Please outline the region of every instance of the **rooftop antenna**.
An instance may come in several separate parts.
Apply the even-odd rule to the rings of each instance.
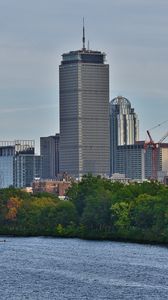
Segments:
[[[88,52],[90,49],[90,44],[88,39]]]
[[[86,50],[85,45],[85,30],[84,17],[83,18],[83,39],[82,37],[83,46],[82,50],[85,51]]]

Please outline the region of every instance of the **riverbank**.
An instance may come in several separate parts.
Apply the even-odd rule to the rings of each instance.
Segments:
[[[72,238],[77,238],[93,240],[97,240],[126,241],[140,243],[149,243],[168,244],[168,188],[156,182],[145,182],[141,184],[136,183],[125,185],[118,182],[113,183],[108,180],[89,175],[84,177],[80,183],[74,183],[67,193],[68,200],[62,201],[55,196],[50,194],[42,194],[30,195],[20,190],[11,188],[0,190],[0,235],[25,236],[46,236]]]
[[[78,239],[92,241],[106,241],[117,242],[132,243],[148,245],[158,245],[162,246],[164,245],[168,245],[168,241],[167,239],[163,240],[159,239],[153,239],[149,240],[144,238],[141,239],[136,237],[132,238],[128,238],[115,235],[116,234],[111,234],[107,235],[103,234],[95,235],[91,234],[84,236],[79,235],[75,234],[68,235],[66,234],[43,234],[42,232],[38,234],[34,234],[28,233],[27,234],[20,232],[11,232],[8,230],[3,233],[1,230],[0,237],[0,238],[9,237],[7,238],[13,237],[20,238],[25,237],[23,238],[39,237],[48,238],[52,238],[73,239]]]

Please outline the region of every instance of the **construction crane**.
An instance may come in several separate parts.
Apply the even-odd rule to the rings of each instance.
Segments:
[[[158,142],[154,142],[154,141],[149,130],[147,130],[147,134],[149,138],[149,140],[147,141],[145,141],[144,146],[145,152],[147,148],[151,148],[152,150],[152,179],[156,180],[157,179],[158,163],[158,150],[160,145],[168,136],[168,131],[166,132]],[[150,129],[151,130],[152,130],[158,127],[167,122],[168,122],[168,120],[166,120]]]

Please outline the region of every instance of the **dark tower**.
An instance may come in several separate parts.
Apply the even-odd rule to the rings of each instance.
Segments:
[[[104,175],[109,175],[110,156],[109,133],[109,65],[105,63],[105,54],[99,51],[87,50],[85,47],[85,33],[84,20],[83,23],[83,36],[82,40],[83,44],[81,50],[72,51],[63,54],[61,64],[59,68],[60,90],[60,172],[66,172],[75,177],[79,177],[90,172],[95,175],[99,174]]]

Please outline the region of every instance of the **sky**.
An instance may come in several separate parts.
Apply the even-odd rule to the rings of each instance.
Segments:
[[[168,0],[162,0],[28,0],[0,0],[0,140],[35,139],[38,153],[40,136],[49,136],[59,132],[59,66],[62,54],[71,50],[76,50],[82,48],[82,20],[85,16],[86,40],[89,40],[90,49],[105,52],[107,56],[106,61],[110,66],[110,100],[119,95],[121,95],[129,99],[139,118],[140,128],[140,139],[146,139],[146,130],[168,119]],[[168,129],[168,121],[150,132],[155,140],[159,140]]]

